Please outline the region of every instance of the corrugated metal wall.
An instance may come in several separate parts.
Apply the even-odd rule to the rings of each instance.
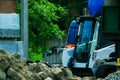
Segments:
[[[58,64],[62,64],[62,54],[63,48],[55,48],[54,51],[53,51],[49,53],[44,53],[44,57],[43,60],[44,58],[43,62],[44,61],[51,65]]]

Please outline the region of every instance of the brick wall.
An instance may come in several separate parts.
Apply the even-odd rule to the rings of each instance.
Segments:
[[[16,11],[16,4],[14,0],[0,0],[0,13],[15,13]]]

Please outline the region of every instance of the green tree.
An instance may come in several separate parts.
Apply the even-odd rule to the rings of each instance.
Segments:
[[[49,51],[48,42],[49,39],[54,38],[59,38],[59,39],[63,37],[65,35],[64,32],[59,29],[58,23],[61,18],[67,15],[67,10],[63,7],[59,6],[61,5],[50,3],[49,1],[45,0],[28,0],[29,8],[29,59],[34,61],[37,60],[41,59],[42,57],[43,52],[48,51]]]
[[[62,28],[66,30],[68,29],[70,23],[74,18],[76,15],[83,15],[83,8],[87,7],[87,4],[88,0],[49,0],[50,2],[61,5],[61,6],[66,8],[67,10],[68,8],[68,15],[63,18],[65,19],[61,19],[61,22],[65,22],[61,25],[64,26]],[[61,24],[61,23],[60,22],[60,24]]]

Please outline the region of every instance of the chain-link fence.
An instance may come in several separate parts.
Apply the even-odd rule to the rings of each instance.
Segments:
[[[16,0],[0,0],[0,13],[16,13]]]

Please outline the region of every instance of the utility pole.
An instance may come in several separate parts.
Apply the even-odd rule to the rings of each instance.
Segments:
[[[23,50],[25,58],[29,59],[28,58],[28,0],[21,0],[21,41],[23,41]]]

